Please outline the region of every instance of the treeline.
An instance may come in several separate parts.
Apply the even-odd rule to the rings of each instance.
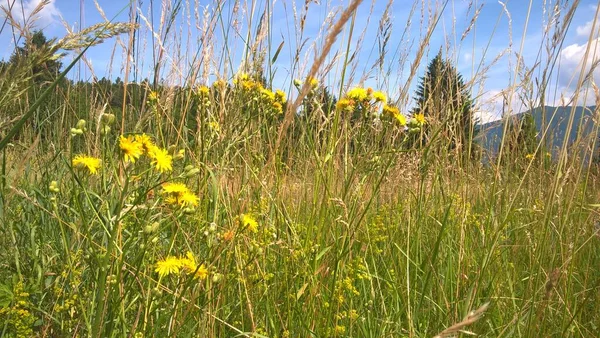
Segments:
[[[82,118],[94,126],[103,114],[110,114],[119,122],[120,132],[137,132],[153,130],[162,135],[173,135],[189,143],[197,142],[199,129],[206,124],[217,125],[229,121],[223,114],[236,112],[231,124],[236,125],[236,118],[257,119],[264,125],[245,123],[273,133],[283,118],[288,102],[259,103],[274,94],[274,90],[267,82],[260,69],[238,76],[231,81],[219,80],[209,86],[184,87],[163,85],[147,79],[126,83],[119,77],[113,80],[104,77],[90,81],[75,81],[66,78],[54,83],[63,68],[60,54],[55,54],[51,47],[54,40],[49,40],[39,31],[27,37],[21,47],[16,48],[9,60],[0,62],[0,90],[12,90],[16,93],[1,102],[5,108],[0,116],[0,136],[21,116],[47,86],[55,84],[54,92],[46,98],[19,136],[31,136],[57,140],[66,135],[65,128],[71,128]],[[434,148],[446,155],[456,157],[460,162],[478,160],[481,156],[480,146],[474,141],[479,131],[478,122],[474,115],[475,102],[471,97],[469,89],[452,63],[443,58],[441,50],[429,63],[424,75],[420,79],[414,98],[416,105],[408,114],[402,113],[393,100],[384,93],[368,88],[352,88],[339,99],[315,79],[303,79],[311,82],[311,90],[294,116],[298,123],[293,123],[288,142],[296,147],[300,144],[313,145],[324,142],[332,128],[343,126],[348,129],[345,137],[350,143],[350,151],[360,149],[366,153],[387,146],[406,149]],[[533,151],[535,139],[530,120],[513,124],[514,137],[510,136],[506,157],[523,157]],[[259,112],[258,109],[272,110],[271,103],[278,105],[274,114]],[[335,121],[333,112],[341,111],[342,121]],[[264,138],[264,142],[273,142],[272,135]],[[295,85],[299,89],[303,81],[297,80]]]

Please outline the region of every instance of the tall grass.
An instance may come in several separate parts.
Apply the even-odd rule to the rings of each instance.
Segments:
[[[543,141],[531,157],[507,160],[503,152],[492,162],[466,161],[447,145],[450,140],[436,120],[426,121],[432,128],[431,142],[422,148],[406,148],[408,132],[389,116],[374,117],[367,112],[385,106],[373,98],[350,113],[326,98],[325,91],[343,100],[354,85],[363,86],[372,73],[391,106],[407,111],[411,86],[432,54],[432,37],[455,2],[413,2],[406,23],[391,23],[390,14],[398,4],[390,2],[379,18],[372,3],[320,4],[285,2],[285,19],[274,17],[272,2],[219,0],[208,7],[185,1],[128,5],[131,23],[108,23],[68,35],[41,58],[29,58],[26,64],[2,69],[0,103],[12,107],[0,123],[2,176],[0,213],[0,336],[185,337],[449,337],[471,332],[488,337],[595,336],[600,329],[596,305],[600,300],[600,229],[598,225],[598,175],[591,159],[598,135],[580,142],[589,146],[583,156],[564,147],[555,161],[545,161]],[[84,48],[112,35],[125,55],[122,65],[125,93],[117,110],[103,86],[88,86],[82,100],[80,87],[70,84],[33,95],[32,69],[62,49],[75,50],[89,68]],[[577,3],[544,3],[549,19],[535,65],[524,65],[519,50],[511,74],[512,83],[503,93],[510,101],[520,96],[528,109],[545,102],[556,74],[555,67]],[[470,48],[461,42],[478,30],[479,3],[472,1],[468,27],[462,32],[452,30],[443,49],[446,56]],[[505,51],[473,61],[473,97],[492,65],[512,51],[512,41]],[[422,35],[411,44],[389,45],[391,31],[410,35],[412,25],[418,25]],[[366,41],[357,8],[379,26],[378,41]],[[380,53],[372,67],[357,57],[362,49]],[[307,21],[319,15],[325,20],[317,33],[307,30]],[[7,11],[15,36],[30,33]],[[281,42],[273,28],[276,20],[290,29]],[[586,73],[581,72],[577,89],[587,89]],[[169,192],[175,182],[186,186],[180,194]],[[46,95],[63,101],[56,106],[43,101]],[[82,162],[81,154],[101,161]],[[507,127],[502,144],[514,131]],[[282,86],[285,99],[275,90]]]

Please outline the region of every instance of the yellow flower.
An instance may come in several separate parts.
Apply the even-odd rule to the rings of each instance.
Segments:
[[[283,113],[283,108],[280,102],[273,102],[272,106],[276,113],[280,114]]]
[[[258,231],[258,223],[251,215],[247,214],[242,214],[240,218],[242,225],[243,228],[246,228],[255,233]]]
[[[181,258],[180,260],[184,271],[189,274],[194,274],[194,278],[201,280],[207,279],[208,275],[208,270],[204,264],[202,264],[199,266],[197,265],[196,260],[192,252],[188,251],[185,258]]]
[[[162,185],[164,195],[165,194],[182,194],[186,192],[190,192],[186,185],[182,183],[172,182],[167,182]]]
[[[525,156],[527,160],[530,160],[534,158],[534,154],[528,154]]]
[[[73,158],[72,163],[73,167],[80,168],[87,168],[90,174],[97,174],[97,170],[101,167],[101,160],[98,158],[88,156],[84,155],[78,155]]]
[[[168,204],[184,206],[197,206],[199,198],[190,191],[184,184],[180,183],[170,183],[172,182],[163,184],[163,194],[167,194],[165,201]]]
[[[148,96],[148,100],[152,102],[158,100],[158,93],[155,91],[150,91],[149,95]]]
[[[276,100],[282,104],[285,104],[287,101],[286,97],[286,93],[279,89],[275,91],[275,96]]]
[[[196,271],[197,266],[195,258],[192,252],[188,251],[185,258],[181,258],[180,260],[182,264],[183,270],[187,273],[192,273]]]
[[[312,77],[308,76],[310,77],[307,77],[307,81],[309,84],[311,88],[317,88],[319,83],[318,84],[318,80],[316,78]]]
[[[199,198],[195,195],[192,193],[188,191],[183,193],[179,196],[178,197],[178,201],[180,205],[189,206],[197,206]]]
[[[134,136],[134,141],[141,144],[143,148],[146,152],[150,152],[152,149],[156,147],[149,136],[147,134],[143,133],[144,134],[139,134]]]
[[[379,91],[375,91],[374,93],[373,91],[373,97],[376,102],[383,102],[384,104],[387,102],[387,98],[385,94],[383,92]]]
[[[195,278],[202,280],[206,279],[208,276],[208,270],[204,264],[201,264],[198,268],[195,274]]]
[[[401,126],[405,126],[407,124],[406,117],[402,114],[399,112],[395,112],[393,116],[393,117],[397,123]]]
[[[208,96],[209,92],[209,88],[207,86],[203,85],[201,85],[198,89],[198,93],[202,96]]]
[[[426,120],[424,114],[422,113],[418,113],[413,116],[413,117],[418,125],[421,126],[425,125],[426,124]]]
[[[172,156],[168,154],[168,150],[157,148],[159,147],[154,147],[148,154],[152,159],[152,163],[159,172],[163,173],[166,171],[172,171]]]
[[[215,132],[215,133],[219,133],[221,130],[219,122],[215,121],[212,121],[208,123],[209,128]]]
[[[394,115],[399,113],[399,109],[396,107],[388,105],[384,105],[382,112],[384,116],[394,117]]]
[[[338,101],[336,105],[336,109],[339,111],[352,111],[354,108],[354,103],[352,100],[346,99],[342,99]]]
[[[164,277],[170,274],[178,274],[183,265],[182,264],[181,260],[173,256],[169,256],[165,259],[157,262],[155,270],[159,275],[160,277]]]
[[[125,161],[134,163],[136,159],[137,159],[143,154],[144,148],[142,143],[135,141],[133,137],[129,136],[128,137],[120,136],[119,147],[123,152]]]
[[[164,199],[166,204],[174,205],[178,205],[179,203],[177,196],[173,195],[171,195]]]
[[[345,95],[349,98],[358,101],[363,101],[367,100],[368,96],[367,90],[363,88],[357,87],[352,89]]]
[[[263,88],[262,90],[261,88],[261,94],[270,102],[276,101],[275,100],[275,92],[274,94],[271,90]]]

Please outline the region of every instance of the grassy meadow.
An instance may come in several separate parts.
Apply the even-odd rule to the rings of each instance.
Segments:
[[[450,61],[455,50],[476,49],[462,40],[477,33],[479,2],[471,1],[465,30],[441,30],[440,19],[460,1],[416,1],[407,6],[410,21],[393,23],[391,13],[400,3],[389,3],[382,14],[360,1],[287,2],[287,18],[274,18],[271,2],[249,1],[216,1],[208,7],[185,1],[123,4],[125,12],[140,12],[128,22],[108,20],[25,49],[0,66],[0,337],[354,337],[600,337],[600,176],[594,159],[598,132],[577,141],[586,151],[572,151],[566,146],[551,155],[541,140],[525,145],[519,124],[506,130],[500,152],[491,155],[473,139],[479,127],[468,121],[469,133],[456,126],[450,100],[433,95],[415,103],[413,85],[423,81],[425,68],[438,52]],[[554,67],[579,1],[543,3],[549,18],[536,64],[521,64],[519,46],[474,60],[474,73],[458,81],[472,99],[465,100],[468,114],[480,106],[479,86],[496,60],[517,53],[513,68],[504,70],[515,78],[504,94],[529,109],[541,105],[553,91]],[[127,55],[110,66],[112,79],[75,77],[77,69],[104,74],[92,66],[93,48],[114,44]],[[28,42],[35,32],[35,20],[21,21],[5,9],[6,24],[0,32]],[[600,92],[583,69],[576,87],[600,103]],[[327,15],[317,35],[304,30],[314,7]],[[368,12],[369,25],[378,27],[375,42],[365,38],[356,11]],[[390,34],[409,34],[413,28],[421,31],[409,45],[390,45]],[[357,55],[370,50],[380,62],[365,65]],[[449,36],[441,47],[430,40],[440,31]],[[290,31],[284,37],[272,28],[282,21]],[[400,77],[388,64],[395,63],[404,71]],[[42,1],[32,17],[51,2]],[[146,9],[157,11],[155,24]],[[499,15],[511,15],[506,7]]]

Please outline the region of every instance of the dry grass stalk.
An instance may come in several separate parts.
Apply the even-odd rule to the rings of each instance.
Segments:
[[[342,29],[353,14],[362,1],[363,0],[354,0],[341,15],[339,20],[333,27],[327,36],[323,50],[313,64],[308,74],[307,79],[315,78],[317,72],[323,63],[330,51],[338,35],[341,33]],[[283,122],[279,130],[278,137],[272,155],[277,153],[281,143],[281,141],[293,119],[293,115],[305,97],[309,92],[311,88],[310,81],[305,81],[298,96],[289,107],[288,105]]]
[[[433,338],[440,338],[456,336],[460,332],[462,332],[464,328],[474,323],[480,319],[489,306],[489,302],[483,305],[479,308],[475,310],[470,312],[462,321],[451,326],[444,330]]]

